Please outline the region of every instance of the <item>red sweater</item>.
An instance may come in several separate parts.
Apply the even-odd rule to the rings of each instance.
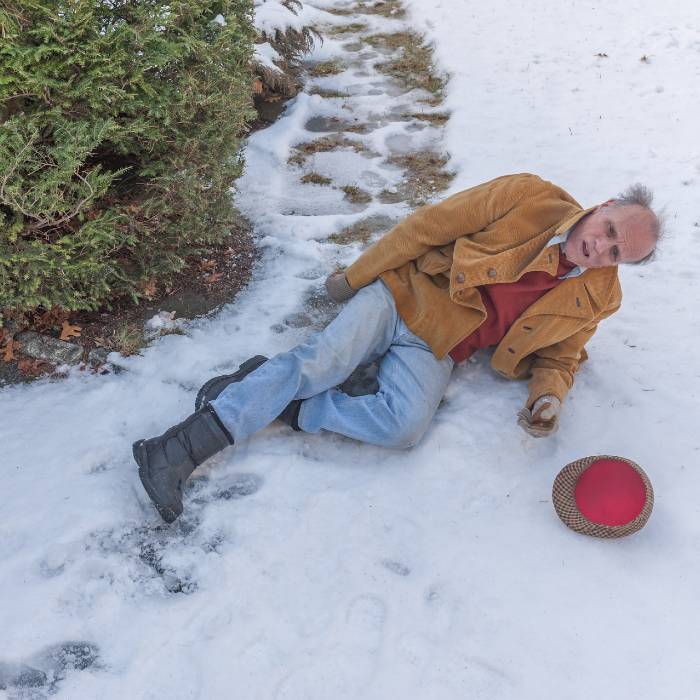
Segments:
[[[569,262],[561,253],[556,275],[552,276],[545,272],[531,272],[524,275],[517,281],[512,283],[497,283],[478,287],[487,313],[486,318],[478,328],[454,347],[448,354],[457,363],[468,358],[479,349],[498,344],[506,334],[510,327],[524,311],[548,291],[554,287],[562,280],[558,279],[577,266]]]

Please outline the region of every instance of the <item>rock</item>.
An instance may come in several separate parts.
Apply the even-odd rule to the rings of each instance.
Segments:
[[[24,355],[54,364],[77,364],[82,360],[83,350],[81,346],[30,331],[21,333],[16,336],[16,340],[20,343],[20,350]]]
[[[100,347],[96,347],[89,352],[87,360],[87,365],[93,368],[98,368],[108,363],[108,358],[110,351],[105,348]]]
[[[10,318],[5,320],[2,325],[2,326],[11,338],[21,330],[21,325],[15,320]]]

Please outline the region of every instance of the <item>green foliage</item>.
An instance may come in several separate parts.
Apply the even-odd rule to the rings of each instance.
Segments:
[[[60,306],[67,310],[92,309],[118,295],[138,296],[138,283],[182,269],[186,256],[225,237],[236,219],[229,191],[242,169],[240,139],[254,114],[251,106],[252,0],[0,0],[0,308],[27,310],[39,306]]]

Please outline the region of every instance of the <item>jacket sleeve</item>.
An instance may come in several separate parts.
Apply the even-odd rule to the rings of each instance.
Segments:
[[[531,376],[528,386],[528,397],[526,405],[529,410],[537,399],[545,395],[554,395],[563,402],[574,381],[574,376],[582,361],[586,360],[588,356],[584,346],[594,334],[600,321],[611,315],[620,308],[619,301],[608,307],[592,322],[571,336],[559,342],[539,350],[535,353],[536,357],[531,367]]]
[[[545,184],[538,176],[527,174],[504,176],[456,194],[439,203],[422,207],[402,221],[366,250],[346,271],[347,281],[353,289],[358,289],[374,281],[384,272],[398,268],[426,253],[434,247],[448,245],[463,236],[477,233],[505,215],[525,196],[542,188]]]

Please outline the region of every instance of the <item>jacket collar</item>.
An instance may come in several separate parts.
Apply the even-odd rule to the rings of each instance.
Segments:
[[[561,235],[576,224],[579,221],[587,215],[593,212],[598,207],[596,206],[586,209],[577,211],[577,212],[559,224],[553,235]]]

